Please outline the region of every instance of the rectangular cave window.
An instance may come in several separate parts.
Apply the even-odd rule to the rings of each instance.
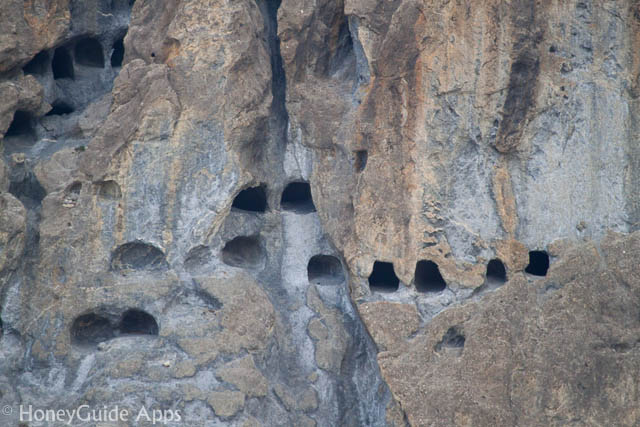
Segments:
[[[375,261],[372,272],[368,280],[371,291],[384,292],[393,292],[399,290],[399,279],[396,275],[394,269],[393,264],[389,262]]]
[[[507,278],[505,266],[500,259],[493,259],[487,264],[486,277],[488,282],[497,283],[502,283],[506,282]]]
[[[368,154],[367,150],[359,150],[355,152],[354,167],[355,171],[357,172],[361,172],[365,169],[367,162],[368,158]]]
[[[75,59],[78,64],[90,67],[100,68],[104,68],[104,56],[102,47],[99,41],[93,38],[86,38],[77,42],[75,49]]]
[[[51,64],[53,73],[54,79],[60,79],[67,78],[74,79],[74,70],[73,61],[68,51],[65,47],[60,47],[55,50],[53,59]]]
[[[111,64],[112,68],[117,68],[122,66],[125,50],[123,40],[122,38],[113,43],[113,51],[111,55]]]

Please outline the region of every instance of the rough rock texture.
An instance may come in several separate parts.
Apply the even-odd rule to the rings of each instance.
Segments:
[[[0,424],[18,425],[18,405],[47,409],[121,407],[135,415],[115,425],[153,425],[135,418],[140,409],[181,412],[181,420],[164,418],[165,425],[239,425],[353,426],[638,425],[640,418],[636,378],[640,361],[640,269],[640,126],[640,8],[635,0],[599,1],[236,0],[135,0],[4,0],[0,6],[0,328],[0,406],[15,408]],[[264,202],[254,202],[241,196],[246,189],[264,192]]]

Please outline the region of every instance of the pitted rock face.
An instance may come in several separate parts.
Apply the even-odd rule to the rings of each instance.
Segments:
[[[500,2],[423,2],[412,0],[259,0],[219,1],[84,0],[32,1],[4,0],[0,6],[0,315],[0,406],[64,409],[80,406],[180,410],[183,425],[435,426],[554,425],[635,425],[640,422],[634,385],[638,367],[640,174],[640,10],[634,1]],[[18,425],[15,414],[2,423]]]

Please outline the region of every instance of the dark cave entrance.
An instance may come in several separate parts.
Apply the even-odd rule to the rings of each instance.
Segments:
[[[435,262],[428,260],[421,260],[416,265],[414,280],[415,285],[418,292],[439,292],[444,291],[447,285],[440,272],[438,266]]]
[[[225,264],[236,267],[256,267],[261,265],[265,257],[264,250],[257,236],[239,236],[228,242],[227,242],[222,251],[222,259]]]
[[[45,115],[47,116],[58,115],[63,115],[72,113],[75,110],[70,105],[63,101],[57,101],[52,104],[52,109]]]
[[[31,114],[24,111],[19,111],[19,110],[14,113],[13,119],[6,133],[5,132],[5,137],[16,136],[34,136],[35,134],[34,122],[33,118]]]
[[[53,59],[51,65],[54,79],[60,79],[67,78],[74,79],[74,69],[73,62],[71,56],[68,51],[65,47],[60,47],[55,50]]]
[[[77,317],[73,322],[71,330],[71,336],[73,344],[88,345],[97,344],[115,337],[113,326],[109,320],[101,316],[94,313],[90,313]]]
[[[399,290],[399,279],[396,275],[394,269],[393,264],[389,262],[375,261],[372,272],[368,279],[371,291],[384,292],[393,292]]]
[[[487,281],[494,283],[502,283],[506,282],[507,278],[506,270],[504,265],[500,259],[491,259],[487,266],[486,275]]]
[[[316,211],[313,201],[309,183],[305,182],[292,182],[286,186],[282,194],[281,201],[281,206],[284,211],[293,211],[297,213],[307,213]]]
[[[90,67],[99,68],[104,68],[104,56],[102,47],[99,41],[93,38],[85,38],[77,42],[75,46],[75,59],[78,64]]]
[[[232,208],[250,212],[265,212],[267,205],[267,199],[264,186],[259,186],[257,187],[253,187],[242,190],[235,198],[232,204]]]
[[[122,66],[124,57],[125,50],[123,40],[122,38],[114,42],[113,47],[113,51],[111,55],[111,59],[110,60],[112,68],[117,68]]]
[[[157,322],[153,316],[141,310],[131,309],[124,313],[119,328],[121,334],[126,335],[158,335],[159,329]]]
[[[529,263],[525,270],[526,273],[537,276],[546,276],[550,264],[548,254],[544,251],[540,251],[537,250],[529,252]]]
[[[345,278],[341,262],[338,258],[328,255],[314,255],[309,261],[307,269],[309,282],[318,285],[329,285],[342,283]]]
[[[46,74],[49,69],[49,56],[47,52],[43,51],[40,52],[26,64],[23,68],[24,74],[41,75]]]
[[[355,171],[359,173],[360,172],[364,171],[365,167],[366,167],[368,158],[368,154],[367,150],[359,150],[355,152],[354,167]]]

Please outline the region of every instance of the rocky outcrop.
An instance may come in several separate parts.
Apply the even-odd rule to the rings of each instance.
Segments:
[[[588,425],[635,425],[638,421],[634,384],[638,361],[638,222],[640,202],[637,141],[640,11],[634,1],[504,2],[420,2],[413,0],[298,0],[184,1],[114,0],[23,2],[11,0],[0,6],[0,58],[0,300],[1,406],[69,409],[82,405],[179,412],[187,425]]]

